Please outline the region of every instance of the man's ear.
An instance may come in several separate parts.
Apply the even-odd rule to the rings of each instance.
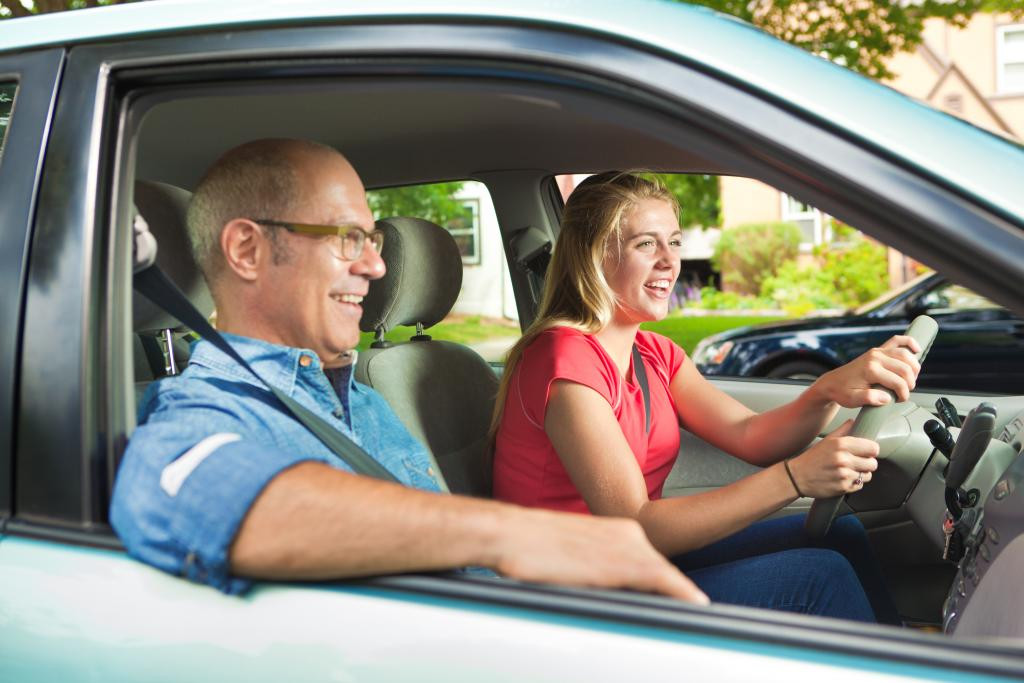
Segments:
[[[222,229],[220,237],[220,245],[227,267],[243,280],[248,281],[256,280],[268,255],[268,244],[259,226],[251,221],[244,219],[232,219]]]

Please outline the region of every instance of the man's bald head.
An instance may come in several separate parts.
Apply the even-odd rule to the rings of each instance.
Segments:
[[[225,224],[235,218],[287,220],[305,199],[302,179],[309,164],[330,160],[347,162],[335,149],[318,143],[295,139],[262,139],[243,144],[228,151],[210,168],[195,190],[188,211],[187,221],[190,244],[196,260],[212,291],[225,265],[219,242],[221,231]],[[274,262],[288,259],[287,248],[272,229],[267,234],[272,246]]]

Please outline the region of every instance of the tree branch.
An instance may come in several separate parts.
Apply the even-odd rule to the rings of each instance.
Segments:
[[[24,7],[18,0],[0,0],[0,6],[8,10],[14,18],[31,16],[31,12]]]

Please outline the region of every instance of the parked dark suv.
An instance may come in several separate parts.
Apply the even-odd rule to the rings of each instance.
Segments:
[[[732,376],[811,379],[850,360],[895,334],[901,333],[915,316],[927,314],[939,322],[939,332],[917,384],[920,388],[1010,394],[1024,394],[1024,320],[985,298],[934,273],[921,276],[871,302],[840,316],[811,318],[737,328],[705,338],[696,347],[693,357],[701,372],[709,376]]]

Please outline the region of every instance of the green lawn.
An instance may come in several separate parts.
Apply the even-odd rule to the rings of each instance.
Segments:
[[[719,316],[693,317],[673,316],[657,322],[644,324],[643,328],[657,332],[672,339],[690,354],[699,340],[717,332],[737,327],[783,319],[779,317],[761,316]],[[450,316],[427,332],[435,339],[470,344],[494,338],[519,336],[518,325],[486,319],[476,316]],[[409,327],[399,327],[389,333],[387,339],[394,342],[406,341],[415,333],[414,329]],[[358,348],[367,349],[374,338],[372,334],[364,333]]]
[[[779,320],[785,318],[777,316],[716,316],[696,317],[672,316],[660,321],[642,324],[642,328],[662,334],[670,338],[682,347],[688,354],[692,353],[697,343],[705,337],[732,328]]]
[[[435,340],[451,341],[463,344],[471,344],[493,338],[510,337],[517,337],[521,334],[517,323],[485,319],[478,316],[462,316],[452,315],[426,331]],[[393,342],[406,341],[415,334],[415,328],[402,326],[394,329],[385,336],[387,340]],[[374,337],[373,333],[362,333],[358,349],[368,349]]]

